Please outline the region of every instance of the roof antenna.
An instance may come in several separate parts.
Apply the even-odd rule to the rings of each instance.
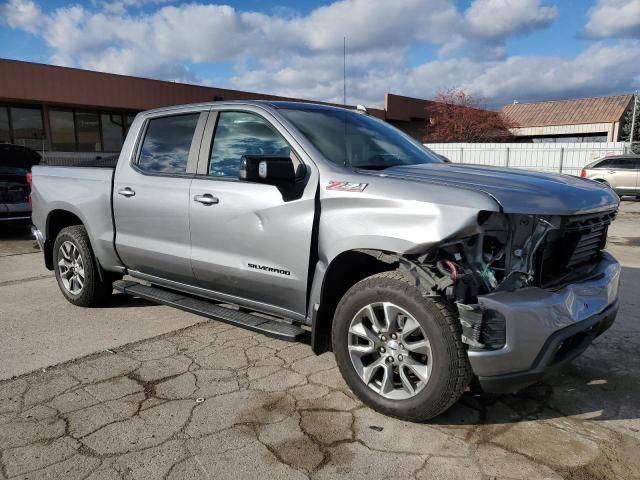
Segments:
[[[346,108],[346,36],[344,36],[343,39],[343,107]]]

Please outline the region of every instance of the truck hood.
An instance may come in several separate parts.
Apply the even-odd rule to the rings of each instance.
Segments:
[[[550,215],[566,215],[584,213],[617,208],[619,201],[618,196],[608,187],[597,182],[567,175],[541,173],[517,169],[458,164],[423,164],[407,166],[397,166],[386,169],[379,173],[385,176],[442,185],[483,192],[495,199],[506,213]]]

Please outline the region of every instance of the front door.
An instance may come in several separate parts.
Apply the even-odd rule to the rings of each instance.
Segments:
[[[243,155],[268,155],[289,156],[296,161],[301,160],[292,147],[293,140],[269,113],[248,109],[211,112],[201,150],[198,172],[191,185],[189,217],[191,226],[192,264],[194,273],[201,287],[233,297],[231,301],[265,311],[283,315],[302,316],[306,313],[306,296],[317,178],[317,174],[308,161],[309,175],[306,186],[300,198],[285,200],[276,186],[239,181],[240,162]]]
[[[152,117],[145,120],[144,133],[138,152],[130,162],[120,161],[115,175],[113,201],[116,232],[116,249],[124,264],[131,270],[183,283],[193,284],[194,280],[190,262],[189,197],[192,177],[195,172],[201,136],[195,133],[204,129],[207,112],[193,111],[184,114]]]

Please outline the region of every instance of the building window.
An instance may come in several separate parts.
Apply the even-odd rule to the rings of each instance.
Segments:
[[[0,106],[0,143],[10,143],[11,141],[10,129],[8,113],[8,108]]]
[[[601,134],[596,133],[592,134],[587,134],[574,136],[572,135],[544,136],[536,137],[532,137],[530,142],[537,143],[574,143],[597,142],[597,143],[606,142],[608,138],[606,134]]]
[[[119,152],[123,144],[123,116],[119,113],[101,113],[101,126],[103,150],[109,152]]]
[[[53,110],[49,109],[49,118],[51,133],[51,149],[57,151],[76,151],[76,142],[74,116],[72,111],[65,111]]]
[[[76,129],[78,145],[78,150],[87,152],[98,151],[102,151],[102,145],[100,136],[99,117],[97,113],[93,112],[76,112],[75,116],[76,122]]]
[[[35,148],[41,148],[43,139],[45,138],[41,110],[36,108],[10,107],[10,115],[13,131],[14,143]]]

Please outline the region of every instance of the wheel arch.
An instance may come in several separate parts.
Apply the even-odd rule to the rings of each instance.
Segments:
[[[67,227],[75,225],[84,225],[84,224],[80,217],[71,211],[63,209],[55,209],[48,213],[45,225],[45,234],[44,255],[46,268],[53,271],[53,246],[56,238],[60,231]]]
[[[314,353],[320,354],[331,350],[331,333],[333,325],[333,318],[337,305],[347,290],[361,280],[375,274],[396,269],[398,265],[399,254],[395,252],[365,249],[354,249],[345,251],[336,256],[328,266],[322,280],[319,305],[312,319],[311,345]]]

